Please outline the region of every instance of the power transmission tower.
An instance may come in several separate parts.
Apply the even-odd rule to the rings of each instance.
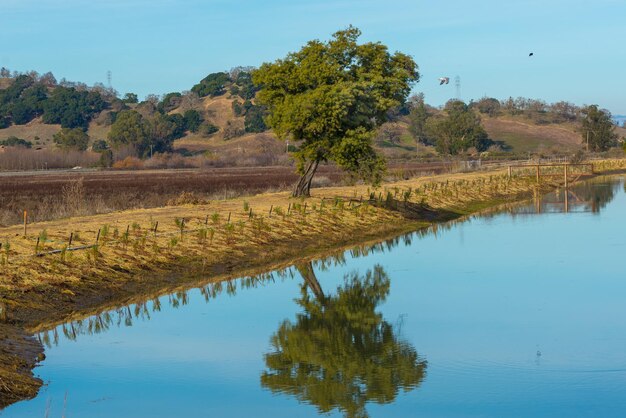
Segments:
[[[461,100],[461,81],[460,76],[457,75],[455,78],[456,97],[457,100]]]
[[[108,87],[111,88],[112,88],[112,73],[109,69],[107,72],[107,79]]]

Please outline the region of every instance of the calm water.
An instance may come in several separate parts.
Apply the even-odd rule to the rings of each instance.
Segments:
[[[15,405],[0,413],[1,417],[65,417],[69,418],[124,417],[291,417],[340,416],[403,417],[491,416],[495,417],[580,416],[597,417],[626,416],[626,197],[623,180],[576,187],[568,196],[568,213],[564,213],[563,194],[551,193],[543,201],[491,216],[478,218],[425,234],[412,234],[373,248],[352,251],[322,262],[302,263],[287,270],[171,295],[70,324],[39,336],[48,345],[47,358],[36,372],[47,384],[36,399]]]

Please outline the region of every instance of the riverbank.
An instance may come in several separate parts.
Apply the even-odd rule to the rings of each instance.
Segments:
[[[14,333],[4,333],[7,341],[24,335],[22,330],[33,332],[53,323],[124,302],[134,296],[149,293],[159,294],[175,288],[209,280],[217,281],[265,270],[276,263],[284,263],[322,252],[425,227],[431,224],[458,218],[501,203],[518,200],[548,191],[560,185],[558,179],[545,180],[538,185],[533,177],[508,176],[505,171],[433,176],[386,184],[375,190],[364,186],[315,189],[311,199],[291,199],[287,193],[262,194],[253,197],[83,217],[28,225],[25,238],[23,227],[0,228],[0,273],[0,298],[5,326]],[[43,349],[30,339],[26,345],[10,344],[1,352],[3,363],[0,367],[0,399],[21,399],[35,396],[41,383],[29,372]],[[602,172],[626,168],[624,163],[604,163],[595,170]],[[10,373],[17,373],[22,377],[19,392]]]

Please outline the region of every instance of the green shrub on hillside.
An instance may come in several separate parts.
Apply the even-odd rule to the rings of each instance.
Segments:
[[[199,127],[198,131],[201,135],[205,136],[209,136],[219,131],[218,127],[209,122],[203,122]]]
[[[124,103],[129,104],[134,104],[138,103],[138,98],[137,94],[133,93],[126,93],[122,100]]]
[[[199,83],[192,87],[192,91],[196,93],[201,97],[209,96],[214,97],[219,96],[225,93],[225,88],[227,83],[231,82],[229,75],[224,72],[210,74],[202,80]]]
[[[67,150],[75,150],[84,151],[87,149],[89,142],[89,136],[83,129],[79,128],[63,128],[60,132],[56,133],[53,137],[53,141],[59,148]]]
[[[0,140],[0,145],[10,147],[15,147],[32,148],[32,142],[13,136],[11,136],[6,139],[1,141]]]
[[[244,124],[246,132],[251,132],[258,133],[266,131],[268,129],[264,121],[264,117],[266,116],[267,112],[265,106],[251,106],[247,111],[245,117]]]
[[[192,132],[197,133],[203,121],[201,114],[196,110],[190,109],[185,112],[183,116],[185,123],[186,129]]]
[[[182,97],[181,93],[177,92],[173,92],[165,95],[162,101],[157,104],[157,110],[162,113],[167,113],[179,107],[182,101]]]

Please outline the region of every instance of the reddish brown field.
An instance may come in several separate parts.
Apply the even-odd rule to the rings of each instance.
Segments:
[[[134,208],[147,208],[190,203],[197,203],[213,199],[220,199],[271,191],[288,190],[298,178],[293,167],[237,167],[194,170],[98,171],[51,171],[20,173],[0,173],[0,225],[9,225],[21,222],[23,211],[28,211],[30,221],[43,221],[79,215],[103,213]],[[396,165],[389,168],[390,178],[403,178],[423,172],[433,173],[443,171],[444,167],[439,163]],[[346,183],[345,175],[334,166],[321,166],[314,180],[314,186],[340,185]]]

